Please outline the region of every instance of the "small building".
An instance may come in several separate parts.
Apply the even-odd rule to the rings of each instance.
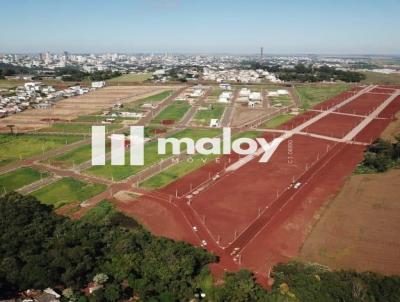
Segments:
[[[211,119],[210,121],[210,125],[208,126],[215,128],[220,127],[220,123],[219,119]]]
[[[91,87],[94,88],[101,88],[105,86],[105,81],[95,81],[91,83]]]

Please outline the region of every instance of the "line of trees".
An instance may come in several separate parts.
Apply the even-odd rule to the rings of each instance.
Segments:
[[[62,291],[64,301],[95,302],[122,301],[132,298],[138,301],[191,301],[198,293],[206,292],[205,301],[221,301],[240,302],[254,301],[275,302],[294,301],[321,302],[352,301],[391,302],[400,301],[400,277],[385,277],[370,273],[358,273],[345,271],[333,272],[324,267],[293,262],[276,266],[273,271],[275,282],[271,291],[267,291],[257,284],[251,272],[244,270],[234,273],[227,273],[223,282],[218,285],[208,282],[211,277],[206,264],[217,261],[216,257],[202,249],[193,247],[186,243],[153,236],[135,221],[112,209],[112,205],[108,203],[79,221],[72,221],[67,218],[54,214],[52,207],[39,203],[34,197],[12,193],[0,198],[0,298],[14,297],[20,291],[33,288],[40,289],[51,287]],[[90,295],[86,295],[82,290],[92,282],[100,287]]]
[[[386,171],[390,168],[395,166],[399,164],[400,158],[400,133],[395,138],[395,142],[388,141],[380,138],[371,144],[364,153],[364,159],[361,163],[357,168],[356,172],[359,173],[382,172]]]
[[[66,67],[62,68],[57,68],[55,71],[55,75],[62,78],[63,81],[77,81],[79,82],[87,79],[93,81],[100,81],[109,79],[120,76],[122,74],[119,72],[115,72],[108,70],[100,71],[96,71],[92,73],[88,73],[83,71],[78,68],[74,67]]]

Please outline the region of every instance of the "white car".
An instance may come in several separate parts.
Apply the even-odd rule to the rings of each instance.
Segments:
[[[194,226],[192,227],[193,231],[197,232],[198,230],[196,226]]]
[[[203,247],[207,246],[207,244],[206,240],[202,240],[201,243],[202,248]]]
[[[298,182],[294,185],[294,189],[298,189],[301,185],[301,184],[302,183]]]

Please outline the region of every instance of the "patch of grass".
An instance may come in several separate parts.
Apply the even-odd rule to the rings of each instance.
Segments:
[[[6,192],[10,192],[21,188],[32,183],[48,176],[50,174],[46,173],[40,172],[29,167],[25,167],[0,175],[0,195]]]
[[[82,218],[83,221],[94,224],[103,224],[108,221],[111,217],[117,213],[117,211],[114,204],[108,200],[102,200],[102,201],[98,203],[95,207],[89,210]]]
[[[82,139],[82,137],[78,136],[36,135],[12,135],[0,134],[0,166],[5,165],[20,159],[25,159],[35,155],[41,154],[52,149],[58,148],[64,145],[72,143]]]
[[[146,103],[158,103],[162,101],[168,97],[172,94],[172,90],[166,90],[156,94],[152,95],[124,105],[124,110],[127,111],[131,111],[136,112],[140,110],[142,105]]]
[[[143,82],[152,78],[152,73],[128,73],[130,74],[125,74],[118,77],[117,77],[107,80],[107,83],[113,84],[120,83],[139,82]]]
[[[307,109],[317,104],[325,101],[349,89],[349,85],[344,83],[337,83],[333,84],[318,84],[300,85],[294,86],[299,96],[301,104],[300,106],[304,109]]]
[[[88,124],[65,123],[56,123],[51,126],[52,127],[47,128],[43,128],[38,131],[39,132],[50,132],[63,133],[84,134],[90,134],[92,130],[92,125]],[[104,125],[106,128],[106,132],[109,132],[117,129],[122,128],[122,125],[114,124],[110,124],[112,125]]]
[[[139,172],[148,167],[155,164],[161,160],[171,156],[172,152],[171,144],[167,144],[166,155],[158,155],[158,142],[150,142],[145,144],[144,149],[144,166],[133,166],[129,165],[130,160],[129,157],[129,152],[125,152],[125,165],[121,166],[112,166],[109,161],[103,166],[94,166],[84,171],[86,173],[109,179],[120,180],[124,179]],[[215,129],[185,129],[171,136],[178,139],[185,137],[191,138],[194,140],[204,137],[214,137],[222,131]]]
[[[285,107],[293,104],[293,102],[290,96],[288,95],[281,95],[277,97],[269,97],[272,106],[275,106],[279,104],[283,107]]]
[[[379,84],[396,85],[400,85],[400,74],[386,74],[374,72],[362,72],[366,77],[366,79],[362,81],[362,83],[367,84]]]
[[[220,104],[212,105],[212,106],[213,107],[205,110],[198,110],[195,115],[193,119],[193,121],[197,124],[202,125],[209,126],[211,119],[220,119],[225,109],[225,107],[224,106]]]
[[[276,128],[288,121],[290,120],[295,116],[288,114],[281,114],[271,119],[263,124],[262,127],[274,129],[272,128]]]
[[[190,108],[190,104],[188,102],[182,101],[175,101],[175,102],[168,106],[159,113],[152,121],[152,123],[161,123],[161,121],[166,120],[179,121],[185,114]]]
[[[3,89],[7,89],[16,88],[18,86],[23,85],[24,82],[26,82],[22,80],[10,79],[0,79],[0,88]]]
[[[32,193],[32,195],[38,198],[42,203],[53,205],[56,209],[66,204],[73,202],[81,202],[86,200],[106,190],[106,185],[100,184],[92,184],[81,181],[73,178],[68,177],[60,180],[56,182],[46,186]]]

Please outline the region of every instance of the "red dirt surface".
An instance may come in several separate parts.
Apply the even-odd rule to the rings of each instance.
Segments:
[[[214,238],[220,237],[221,245],[226,245],[235,239],[235,232],[238,234],[246,228],[258,215],[259,211],[274,202],[277,197],[277,192],[281,193],[292,183],[293,179],[298,177],[305,171],[306,165],[310,165],[318,158],[318,152],[322,157],[328,146],[333,146],[332,142],[317,139],[303,136],[294,136],[291,140],[283,142],[278,148],[268,163],[259,163],[257,158],[241,168],[218,181],[214,185],[192,200],[192,207],[201,217],[205,216],[206,225]],[[292,151],[288,154],[288,145],[290,141]]]
[[[274,217],[270,224],[259,233],[246,247],[242,253],[242,266],[261,274],[267,274],[270,270],[272,266],[279,262],[286,262],[297,256],[299,250],[310,229],[318,218],[318,211],[329,198],[331,198],[339,191],[345,180],[346,176],[350,174],[362,158],[364,147],[359,145],[346,145],[342,151],[311,179],[307,186],[303,188],[291,203]]]
[[[163,120],[160,122],[164,125],[172,125],[176,122],[173,120]]]
[[[319,114],[319,112],[313,111],[307,111],[297,116],[281,125],[276,129],[285,130],[290,130],[300,125],[314,117]]]
[[[379,136],[392,120],[390,119],[375,119],[368,124],[357,136],[356,134],[355,140],[358,141],[367,143],[371,143],[376,139],[379,137]]]
[[[360,123],[362,119],[361,117],[345,115],[335,114],[329,114],[327,116],[312,124],[308,127],[304,129],[304,132],[313,133],[328,136],[339,138],[342,138],[358,124]]]
[[[396,90],[391,88],[377,87],[370,91],[373,93],[382,93],[391,94]]]
[[[346,91],[322,103],[316,105],[311,109],[320,110],[326,110],[340,103],[346,99],[352,96],[359,91],[353,91],[355,92],[350,91]]]
[[[389,97],[389,95],[383,94],[379,94],[365,93],[351,102],[337,110],[337,112],[341,112],[346,113],[362,115],[367,115],[374,110],[383,102]]]
[[[162,134],[167,132],[167,129],[155,129],[151,132],[154,134]]]
[[[379,117],[388,118],[394,118],[395,113],[399,111],[400,111],[400,96],[398,96],[380,113]]]

